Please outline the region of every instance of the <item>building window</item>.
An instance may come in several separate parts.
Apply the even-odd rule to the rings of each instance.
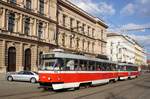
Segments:
[[[92,46],[92,52],[94,52],[94,45],[95,45],[93,41]]]
[[[113,54],[113,49],[111,49],[110,53]]]
[[[44,0],[39,0],[39,13],[43,15],[44,13]]]
[[[90,27],[88,25],[88,37],[90,33]]]
[[[65,46],[65,34],[62,34],[62,46]]]
[[[41,22],[39,22],[38,31],[38,38],[42,38],[43,34],[43,23]]]
[[[77,21],[77,31],[79,31],[79,23],[81,22]]]
[[[88,40],[88,46],[87,49],[89,53],[90,42]]]
[[[70,19],[70,29],[74,28],[73,27],[73,20],[75,19],[71,18]]]
[[[79,47],[79,38],[77,38],[76,48],[78,49]]]
[[[26,9],[31,9],[31,0],[26,0]]]
[[[111,42],[111,48],[113,46],[113,42]]]
[[[85,32],[85,24],[82,24],[82,31],[84,35]]]
[[[39,66],[42,65],[42,56],[43,52],[40,52],[39,55]]]
[[[84,52],[85,41],[83,38],[82,43],[82,49]]]
[[[15,14],[13,13],[9,13],[8,20],[8,30],[9,32],[13,32],[14,31],[15,21]]]
[[[26,16],[25,18],[24,25],[24,34],[29,35],[30,27],[30,18]]]
[[[92,37],[94,37],[94,35],[95,29],[92,29]]]
[[[101,38],[103,41],[103,30],[101,30]]]
[[[63,15],[63,25],[65,28],[66,24],[66,15]]]
[[[16,4],[16,0],[8,0],[8,2],[15,4]]]
[[[70,48],[72,48],[72,44],[73,38],[71,34],[70,39]]]

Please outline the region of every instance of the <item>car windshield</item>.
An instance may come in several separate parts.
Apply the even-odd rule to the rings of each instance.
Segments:
[[[63,65],[63,63],[62,59],[44,59],[43,62],[42,66],[40,66],[40,70],[60,70]]]

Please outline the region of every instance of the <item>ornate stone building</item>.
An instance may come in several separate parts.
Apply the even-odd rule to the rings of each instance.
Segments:
[[[92,16],[86,12],[79,8],[77,6],[66,0],[58,0],[58,39],[59,39],[58,43],[60,46],[62,48],[68,51],[80,53],[82,53],[95,56],[100,55],[104,55],[106,54],[105,50],[106,46],[106,29],[108,26],[101,20],[97,18]]]
[[[0,22],[1,20],[0,27],[0,72],[18,71],[23,70],[37,70],[40,64],[41,54],[44,53],[49,52],[55,48],[61,48],[66,51],[83,53],[95,56],[101,54],[105,55],[106,37],[106,33],[105,33],[107,26],[104,22],[90,15],[70,2],[66,0],[0,0]]]

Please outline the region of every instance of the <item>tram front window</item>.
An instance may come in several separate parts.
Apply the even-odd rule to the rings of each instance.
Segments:
[[[51,70],[49,71],[57,70],[61,70],[62,66],[63,66],[63,62],[62,59],[44,59],[43,62],[43,64],[40,69],[43,70]]]

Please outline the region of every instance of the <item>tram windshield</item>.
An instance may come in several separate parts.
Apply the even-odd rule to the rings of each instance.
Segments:
[[[43,60],[42,64],[43,63],[40,67],[40,70],[61,70],[61,69],[63,65],[63,60],[61,59],[43,59]]]

